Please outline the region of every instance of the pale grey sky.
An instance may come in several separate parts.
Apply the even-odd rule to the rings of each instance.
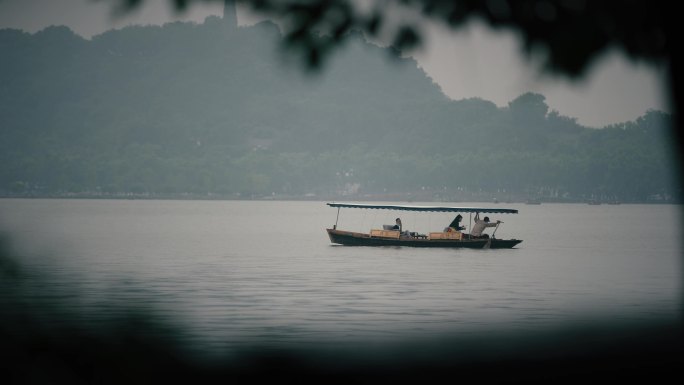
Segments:
[[[455,32],[433,24],[425,29],[426,47],[413,54],[419,64],[434,81],[439,84],[446,95],[455,100],[473,97],[479,97],[503,106],[524,92],[537,92],[546,96],[549,106],[564,115],[578,118],[579,123],[594,127],[636,119],[650,109],[671,111],[665,92],[664,70],[640,63],[633,63],[617,52],[613,52],[598,60],[586,78],[577,82],[541,75],[536,64],[523,57],[516,36],[509,32],[492,30],[480,23],[474,22]],[[87,38],[113,28],[120,28],[132,24],[161,24],[174,20],[187,20],[202,22],[208,15],[222,15],[222,3],[192,6],[189,11],[179,15],[168,7],[168,0],[147,0],[142,8],[123,18],[113,17],[111,0],[0,0],[0,28],[16,28],[35,33],[50,25],[67,25],[78,34]],[[240,25],[248,25],[257,20],[239,8],[238,17]]]

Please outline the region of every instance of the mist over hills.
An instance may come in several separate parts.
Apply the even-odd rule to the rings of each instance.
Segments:
[[[397,196],[447,200],[539,197],[550,200],[617,199],[625,202],[679,199],[667,135],[671,117],[663,112],[650,111],[635,121],[616,124],[599,130],[580,126],[574,119],[549,110],[543,95],[525,93],[503,108],[483,99],[449,100],[412,59],[401,58],[395,51],[368,43],[360,34],[334,55],[322,73],[306,75],[295,65],[284,65],[288,58],[279,54],[280,31],[269,22],[239,29],[214,16],[200,24],[174,22],[163,26],[130,27],[104,33],[86,41],[65,27],[51,27],[34,34],[8,29],[0,30],[0,162],[0,194],[7,196],[44,196],[78,194],[93,196],[188,194],[228,197],[301,196]]]

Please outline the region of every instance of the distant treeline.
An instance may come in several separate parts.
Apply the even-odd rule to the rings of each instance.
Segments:
[[[484,192],[564,200],[599,199],[638,201],[678,199],[679,193],[668,136],[671,115],[651,110],[637,120],[597,129],[580,126],[576,120],[549,109],[544,96],[527,92],[501,108],[483,99],[449,100],[412,59],[400,58],[392,48],[380,48],[357,36],[333,57],[322,73],[304,74],[299,67],[287,65],[289,56],[278,55],[279,29],[267,22],[250,27],[232,28],[215,16],[201,24],[173,23],[164,26],[130,27],[83,39],[65,27],[51,27],[34,34],[8,29],[0,32],[0,195],[106,194],[215,194],[223,196],[325,195],[428,191],[445,198],[460,192]]]

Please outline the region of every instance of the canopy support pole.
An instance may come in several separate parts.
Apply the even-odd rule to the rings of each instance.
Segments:
[[[337,215],[336,220],[336,222],[333,228],[334,229],[338,228],[337,227],[339,216],[340,208],[342,207],[338,207]]]

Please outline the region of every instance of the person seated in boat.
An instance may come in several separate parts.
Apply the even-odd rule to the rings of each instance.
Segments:
[[[402,228],[402,223],[400,218],[396,218],[396,222],[394,226],[391,226],[391,230],[396,230],[400,232],[400,237],[403,238],[407,238],[412,237],[411,233],[408,231],[403,231]]]
[[[477,212],[474,220],[475,224],[472,229],[471,233],[471,237],[476,238],[489,238],[489,234],[483,234],[485,228],[490,227],[496,227],[500,222],[498,219],[495,223],[491,223],[489,217],[485,216],[482,220],[479,218],[479,214]]]
[[[460,214],[455,217],[455,218],[444,231],[445,232],[457,232],[463,230],[465,230],[465,226],[460,226],[460,221],[462,220],[462,216]]]

